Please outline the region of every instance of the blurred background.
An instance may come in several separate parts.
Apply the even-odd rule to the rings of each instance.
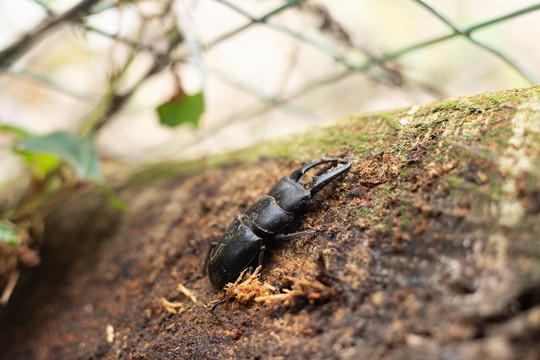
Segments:
[[[461,0],[433,1],[405,0],[326,0],[310,1],[256,0],[17,0],[0,0],[0,125],[43,135],[58,131],[68,131],[82,136],[93,133],[96,148],[102,158],[135,165],[167,159],[189,159],[218,153],[304,130],[349,115],[391,109],[492,90],[531,86],[540,79],[540,10],[540,3],[526,0],[502,1]],[[19,179],[24,167],[12,149],[18,138],[3,130],[0,134],[0,183],[7,184]],[[157,108],[171,105],[172,117],[182,118],[172,125]],[[174,104],[187,102],[195,105],[175,112]]]

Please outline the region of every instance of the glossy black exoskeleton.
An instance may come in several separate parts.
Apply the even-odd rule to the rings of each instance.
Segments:
[[[337,158],[331,158],[318,161],[305,165],[284,177],[264,196],[248,207],[244,215],[236,217],[225,231],[219,242],[213,243],[206,260],[207,269],[210,281],[216,288],[222,288],[226,283],[234,281],[243,270],[255,263],[261,264],[264,252],[266,248],[264,244],[267,240],[276,239],[288,239],[312,232],[312,230],[283,234],[284,230],[292,223],[295,216],[303,210],[314,195],[333,180],[350,169],[350,161]],[[309,170],[314,167],[326,163],[335,163],[340,165],[331,168],[319,176],[314,176],[310,184],[304,184],[300,178]]]

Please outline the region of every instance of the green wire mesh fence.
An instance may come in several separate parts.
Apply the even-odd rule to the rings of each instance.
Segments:
[[[0,112],[0,122],[32,128],[32,115],[20,110],[26,104],[8,91],[12,88],[22,92],[28,82],[46,88],[38,94],[54,102],[62,93],[60,104],[76,110],[63,113],[66,122],[54,124],[82,131],[99,131],[104,152],[114,156],[128,153],[135,157],[150,153],[158,157],[181,153],[190,156],[242,146],[289,132],[299,131],[320,122],[348,114],[406,105],[496,88],[525,86],[539,82],[540,70],[536,64],[540,59],[536,41],[540,28],[540,4],[528,1],[504,2],[426,2],[422,0],[383,1],[221,0],[102,1],[82,0],[65,9],[58,8],[53,1],[27,0],[42,12],[41,22],[4,45],[0,53],[1,79],[0,104],[10,101],[9,112]],[[134,141],[126,140],[124,148],[116,142],[119,133],[128,133],[142,123],[156,117],[153,111],[160,104],[201,90],[206,100],[206,112],[196,131],[181,129],[166,133],[157,125],[156,137],[144,145],[150,124],[134,129]],[[87,87],[76,86],[61,70],[78,61]],[[462,86],[469,74],[478,74],[479,68],[482,75],[471,75],[472,88],[453,89],[448,83],[460,77]],[[70,47],[59,45],[66,37],[77,38],[74,60],[69,58]],[[80,50],[85,42],[93,44],[105,39],[108,45],[95,50]],[[59,107],[49,105],[39,115],[55,117]],[[102,59],[98,66],[80,58],[81,54]],[[495,79],[480,86],[479,77]],[[507,45],[520,42],[518,49]],[[103,79],[102,84],[87,77]],[[459,65],[450,69],[449,62]],[[41,132],[50,129],[37,126]]]

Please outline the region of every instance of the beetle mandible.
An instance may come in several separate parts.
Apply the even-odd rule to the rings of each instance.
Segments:
[[[287,239],[303,235],[314,231],[310,230],[286,234],[282,232],[293,222],[295,215],[304,210],[307,204],[314,195],[333,180],[350,169],[351,165],[350,160],[334,158],[320,160],[303,166],[278,181],[267,194],[249,206],[243,216],[237,216],[228,227],[218,242],[214,242],[209,250],[204,266],[214,287],[221,288],[227,283],[235,280],[243,270],[257,262],[261,266],[265,248],[264,242],[273,239]],[[324,163],[333,163],[337,164],[319,176],[314,176],[310,184],[304,184],[300,178],[309,170]]]

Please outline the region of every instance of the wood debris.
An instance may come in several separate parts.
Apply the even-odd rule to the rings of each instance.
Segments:
[[[197,304],[197,300],[194,294],[189,290],[182,284],[180,283],[178,286],[178,290],[186,296],[195,304]]]
[[[246,303],[252,300],[258,303],[282,303],[284,307],[296,309],[308,305],[312,305],[325,302],[336,296],[337,290],[333,284],[337,279],[327,271],[322,254],[321,252],[314,264],[317,268],[315,275],[307,275],[296,278],[285,276],[283,279],[285,286],[289,286],[291,289],[284,289],[283,293],[275,294],[270,294],[277,289],[268,283],[262,283],[259,278],[261,266],[257,267],[252,274],[247,274],[247,268],[242,272],[234,283],[229,283],[223,288],[226,292],[224,299],[208,305],[213,308],[217,305],[225,302],[227,307],[230,299],[235,299],[241,303]]]
[[[289,289],[284,289],[283,293],[272,295],[259,296],[255,298],[255,302],[259,302],[272,303],[281,302],[284,307],[295,309],[302,307],[308,304],[313,305],[325,302],[329,300],[337,295],[337,289],[333,286],[333,282],[338,280],[328,272],[325,265],[322,253],[319,253],[319,256],[315,263],[318,269],[317,275],[307,275],[296,278],[285,276],[283,282],[291,284]]]
[[[285,276],[284,281],[292,284],[290,289],[284,289],[282,294],[268,295],[256,297],[254,301],[258,303],[260,302],[271,303],[281,302],[284,307],[291,308],[296,308],[307,304],[312,305],[330,300],[330,299],[336,295],[336,290],[332,287],[326,285],[314,278],[310,278],[304,277],[296,278]]]
[[[109,323],[106,327],[106,339],[107,343],[112,344],[114,341],[114,329],[112,325],[110,324]]]
[[[265,283],[263,284],[259,279],[260,271],[263,266],[258,266],[252,274],[246,274],[247,269],[245,269],[234,283],[228,283],[225,287],[226,293],[225,297],[227,300],[234,298],[241,303],[246,303],[254,298],[268,295],[270,290],[275,290],[275,288],[269,284]]]
[[[182,303],[176,302],[171,302],[162,297],[161,299],[161,303],[165,310],[173,314],[175,314],[183,312],[184,308]]]

